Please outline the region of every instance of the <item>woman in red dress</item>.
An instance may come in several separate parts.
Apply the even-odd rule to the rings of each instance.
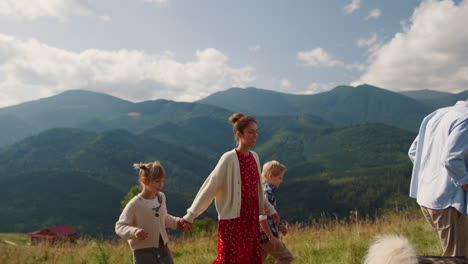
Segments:
[[[259,214],[272,216],[279,223],[279,216],[269,202],[264,198],[260,178],[260,162],[257,154],[249,149],[256,144],[258,133],[256,118],[238,113],[232,115],[229,120],[233,125],[235,138],[238,144],[237,148],[223,154],[215,168],[205,181],[184,217],[183,224],[189,229],[195,218],[205,211],[214,199],[219,218],[218,227],[218,252],[217,257],[213,264],[261,264],[261,257],[259,225]]]

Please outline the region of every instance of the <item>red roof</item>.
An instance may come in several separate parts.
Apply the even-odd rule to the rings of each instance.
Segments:
[[[78,232],[69,226],[64,224],[64,225],[57,226],[46,229],[41,230],[29,233],[29,236],[34,237],[50,238],[64,236],[72,235]]]

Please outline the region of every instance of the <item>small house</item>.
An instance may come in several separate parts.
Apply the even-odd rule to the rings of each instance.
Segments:
[[[37,231],[28,233],[29,241],[30,245],[52,244],[59,243],[75,243],[76,239],[77,231],[71,227],[67,225],[61,225]]]

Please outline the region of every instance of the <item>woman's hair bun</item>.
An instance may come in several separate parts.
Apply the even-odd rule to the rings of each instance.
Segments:
[[[234,113],[234,114],[230,116],[229,121],[233,124],[235,124],[238,120],[244,116],[244,114],[240,113]]]

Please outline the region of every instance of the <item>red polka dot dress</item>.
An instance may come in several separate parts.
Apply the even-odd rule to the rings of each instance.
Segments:
[[[241,179],[241,202],[240,217],[235,219],[219,220],[218,225],[218,254],[216,259],[212,264],[261,264],[260,233],[258,199],[258,192],[257,192],[259,177],[258,166],[252,153],[246,156],[236,150],[240,165]]]

